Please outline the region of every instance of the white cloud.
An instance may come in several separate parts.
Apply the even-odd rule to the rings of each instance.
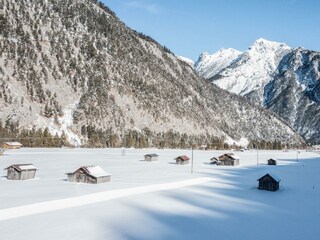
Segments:
[[[146,3],[139,1],[131,1],[126,4],[126,5],[133,8],[140,9],[152,14],[156,14],[159,13],[160,9],[159,5],[151,3]]]

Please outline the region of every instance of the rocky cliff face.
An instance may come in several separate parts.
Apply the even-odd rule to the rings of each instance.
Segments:
[[[105,6],[95,1],[83,0],[50,0],[44,1],[22,0],[2,0],[0,4],[0,119],[4,122],[16,122],[20,128],[41,128],[48,127],[53,134],[65,132],[70,142],[81,144],[94,139],[104,145],[114,141],[120,144],[123,136],[134,131],[136,135],[129,137],[141,140],[141,136],[146,136],[142,141],[147,141],[147,145],[167,146],[168,141],[172,147],[184,146],[182,142],[208,143],[217,140],[237,141],[242,138],[273,142],[280,141],[284,143],[299,144],[303,141],[289,126],[268,111],[252,106],[240,97],[231,94],[200,79],[189,65],[179,60],[167,49],[149,37],[128,28]]]
[[[318,142],[320,138],[320,104],[320,53],[299,48],[286,55],[280,62],[274,79],[267,84],[264,90],[264,106],[276,113],[292,125],[304,138],[309,140],[312,143]]]

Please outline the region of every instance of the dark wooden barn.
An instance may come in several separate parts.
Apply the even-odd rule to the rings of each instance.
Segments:
[[[156,154],[147,154],[144,156],[145,160],[146,161],[157,161],[159,156]]]
[[[277,160],[273,158],[272,158],[268,160],[268,165],[277,165]]]
[[[12,180],[22,180],[33,179],[35,175],[37,170],[38,170],[34,165],[30,164],[15,164],[3,169],[6,170],[7,170],[7,179]]]
[[[240,157],[233,153],[228,153],[223,155],[222,155],[218,157],[218,159],[220,163],[220,165],[233,166],[239,165],[240,161]]]
[[[189,164],[190,160],[189,157],[185,156],[187,155],[184,155],[180,156],[176,158],[175,159],[177,164],[183,165],[188,164]]]
[[[100,166],[91,165],[93,166],[83,166],[78,169],[74,172],[71,173],[67,173],[67,177],[68,181],[73,182],[90,183],[94,184],[106,182],[109,182],[111,178],[111,174],[106,173]]]
[[[269,173],[265,175],[258,179],[259,183],[258,189],[263,190],[273,191],[277,191],[279,188],[279,183],[281,180],[273,174],[272,177]]]

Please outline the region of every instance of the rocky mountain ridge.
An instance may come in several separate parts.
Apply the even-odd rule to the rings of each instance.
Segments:
[[[318,117],[320,112],[319,99],[320,92],[319,91],[319,52],[312,51],[301,48],[294,49],[283,43],[272,42],[264,39],[258,39],[247,51],[234,58],[230,64],[222,69],[217,73],[212,75],[208,80],[222,88],[238,95],[246,97],[251,102],[262,106],[273,111],[287,122],[306,139],[312,143],[320,141],[320,133]],[[220,65],[219,61],[209,63],[212,65]],[[199,71],[199,75],[203,74]]]
[[[43,1],[21,0],[5,0],[0,2],[0,118],[3,123],[14,122],[20,129],[47,128],[53,134],[66,134],[68,140],[76,145],[107,146],[134,146],[185,147],[194,144],[223,144],[226,140],[231,144],[242,139],[267,143],[300,144],[304,141],[285,123],[270,112],[259,107],[253,107],[242,98],[229,93],[202,80],[189,65],[178,59],[167,49],[152,39],[125,26],[110,9],[95,0],[68,0],[64,1],[54,0]]]

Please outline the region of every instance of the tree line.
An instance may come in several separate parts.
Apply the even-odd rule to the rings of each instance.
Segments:
[[[50,133],[48,128],[43,129],[39,129],[33,128],[31,130],[23,129],[19,129],[17,123],[7,122],[4,125],[0,120],[0,141],[1,145],[5,142],[16,141],[21,143],[25,147],[55,147],[70,146],[67,140],[66,135],[64,132],[59,136],[58,134],[53,135]]]

